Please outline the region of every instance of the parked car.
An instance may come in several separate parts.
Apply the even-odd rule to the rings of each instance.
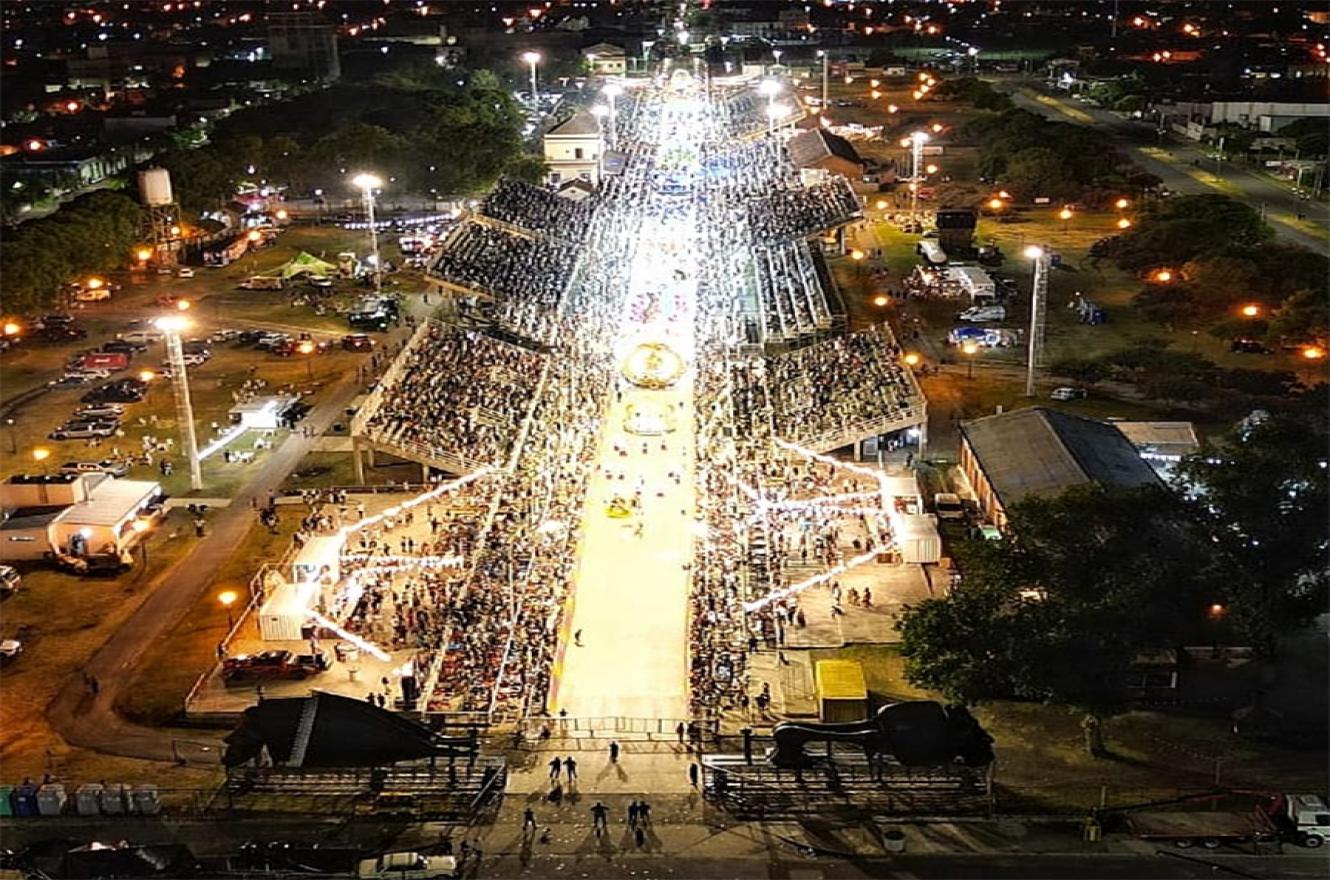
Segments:
[[[71,421],[60,426],[48,435],[49,439],[56,440],[64,440],[105,438],[113,436],[118,427],[118,423],[109,421]]]
[[[99,405],[81,407],[73,413],[74,419],[85,420],[92,420],[101,419],[112,420],[120,418],[124,412],[124,407],[119,404],[103,404]]]
[[[342,337],[341,342],[341,346],[344,350],[351,351],[371,351],[374,347],[374,342],[372,338],[365,334],[350,334]]]
[[[1087,391],[1083,388],[1067,386],[1062,386],[1054,389],[1050,395],[1051,399],[1059,401],[1069,401],[1083,398],[1087,396]]]
[[[333,279],[325,277],[311,276],[309,279],[310,286],[319,289],[328,289],[333,288],[335,283]]]
[[[125,378],[101,386],[88,392],[81,397],[81,402],[87,404],[124,403],[132,403],[140,401],[145,396],[147,389],[147,383],[135,378]]]
[[[1006,308],[1001,305],[986,305],[984,306],[973,306],[957,313],[955,317],[957,321],[981,323],[988,322],[998,322],[1006,320]]]
[[[361,860],[357,867],[357,879],[362,880],[446,880],[457,876],[457,860],[454,856],[426,855],[416,852],[396,852],[384,854],[376,858]]]
[[[1259,354],[1271,354],[1272,350],[1260,341],[1255,339],[1247,338],[1234,338],[1230,344],[1230,351],[1236,353]]]
[[[176,275],[178,278],[185,279],[190,279],[195,277],[195,269],[188,267],[182,267],[177,270]]]
[[[19,640],[13,639],[0,640],[0,665],[7,665],[17,659],[22,654],[23,646]]]
[[[965,520],[965,509],[963,503],[957,494],[944,492],[934,494],[934,506],[937,517],[942,520]]]
[[[112,299],[112,292],[104,286],[97,288],[86,288],[76,291],[73,296],[74,301],[87,303],[104,301]]]
[[[104,459],[100,461],[80,461],[68,462],[61,466],[60,471],[65,473],[81,474],[86,473],[105,473],[117,478],[126,476],[130,469],[129,463],[114,459]]]
[[[275,650],[251,654],[244,654],[226,658],[223,662],[222,675],[226,682],[270,680],[301,680],[328,669],[328,662],[325,654],[296,655],[289,651]]]
[[[57,390],[79,387],[83,386],[94,380],[93,377],[81,374],[66,374],[58,379],[52,380],[48,382],[48,387]]]
[[[130,343],[130,344],[143,347],[143,349],[162,340],[162,334],[144,330],[135,330],[123,334],[119,334],[117,338]]]
[[[136,353],[144,351],[149,347],[147,342],[135,342],[123,338],[108,341],[101,346],[101,351],[111,353],[122,353],[132,357]]]
[[[8,565],[0,565],[0,597],[6,597],[18,591],[21,585],[21,577],[16,569]]]
[[[55,343],[86,339],[88,334],[86,329],[72,324],[44,325],[38,333],[38,338],[43,341]]]
[[[205,339],[196,338],[187,340],[182,343],[182,350],[187,354],[192,354],[203,355],[206,357],[211,357],[212,351],[212,343],[211,339]]]
[[[56,567],[64,571],[86,577],[116,577],[132,566],[116,554],[105,554],[77,557],[59,553],[55,558]]]

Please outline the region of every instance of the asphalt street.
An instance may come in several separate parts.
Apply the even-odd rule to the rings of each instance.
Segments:
[[[1160,140],[1152,120],[1134,120],[1063,96],[1048,94],[1034,81],[994,80],[994,86],[1010,95],[1017,106],[1056,121],[1094,127],[1114,142],[1145,170],[1159,176],[1169,190],[1182,194],[1219,193],[1236,197],[1262,211],[1279,238],[1315,250],[1324,250],[1330,240],[1330,204],[1300,199],[1289,186],[1266,174],[1229,161],[1217,163],[1209,147],[1166,137]]]

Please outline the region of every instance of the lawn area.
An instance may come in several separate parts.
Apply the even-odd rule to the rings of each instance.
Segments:
[[[359,485],[354,473],[353,456],[348,452],[310,452],[282,485],[286,491],[299,491],[305,489]],[[365,485],[382,485],[405,482],[418,482],[420,478],[420,465],[379,453],[376,458],[377,466],[365,466]]]
[[[185,512],[175,510],[148,539],[148,562],[114,579],[80,578],[48,570],[25,572],[20,591],[1,606],[4,637],[21,639],[25,652],[3,672],[4,698],[0,705],[0,759],[6,778],[13,781],[51,771],[66,779],[89,781],[119,776],[129,781],[151,779],[165,786],[192,787],[216,776],[211,772],[111,757],[70,747],[49,727],[43,709],[66,683],[80,674],[86,662],[149,594],[149,584],[187,552],[194,540]]]
[[[998,758],[995,777],[1000,788],[1026,801],[1045,804],[1049,809],[1088,809],[1098,803],[1101,786],[1107,786],[1110,803],[1129,803],[1212,786],[1218,760],[1223,784],[1288,790],[1320,790],[1324,785],[1324,756],[1233,737],[1226,717],[1200,717],[1177,712],[1133,711],[1107,720],[1104,727],[1112,758],[1093,758],[1084,751],[1080,713],[1063,707],[994,700],[975,709],[974,714],[994,737]],[[936,697],[909,684],[904,678],[902,657],[894,646],[860,645],[839,649],[813,651],[814,659],[849,659],[862,663],[873,707],[898,699],[927,699]]]
[[[239,595],[234,608],[243,608],[249,601],[249,583],[262,563],[279,559],[287,548],[305,510],[299,508],[280,508],[282,519],[276,535],[256,522],[218,573],[213,592],[189,611],[183,620],[145,653],[140,664],[131,674],[128,686],[120,691],[115,707],[119,714],[137,723],[149,725],[167,724],[182,712],[184,699],[200,674],[208,670],[216,660],[216,647],[229,629],[226,610],[212,597],[228,589]]]

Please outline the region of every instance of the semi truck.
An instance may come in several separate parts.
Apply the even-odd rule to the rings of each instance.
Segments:
[[[1214,850],[1222,845],[1282,841],[1309,848],[1320,848],[1330,837],[1330,807],[1321,795],[1242,790],[1219,790],[1180,798],[1103,811],[1105,818],[1120,817],[1130,834],[1144,840],[1168,842],[1179,848],[1198,846]]]

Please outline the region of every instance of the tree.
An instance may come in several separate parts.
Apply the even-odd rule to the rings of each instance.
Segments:
[[[1065,161],[1061,154],[1047,147],[1032,147],[1012,154],[1007,160],[1004,181],[1012,188],[1027,197],[1073,198],[1080,192],[1075,182],[1068,174]]]
[[[961,558],[962,582],[948,597],[927,600],[906,610],[899,622],[906,677],[914,684],[943,692],[949,699],[971,703],[1000,697],[1072,705],[1088,712],[1088,745],[1099,747],[1103,716],[1124,706],[1124,677],[1140,651],[1181,644],[1202,619],[1215,593],[1210,577],[1208,536],[1197,527],[1184,502],[1161,486],[1126,489],[1086,484],[1049,498],[1027,497],[1009,508],[1009,532],[1000,542],[983,544]]]
[[[1248,419],[1196,455],[1185,459],[1178,468],[1178,484],[1191,495],[1193,515],[1209,529],[1215,547],[1208,564],[1217,582],[1224,586],[1224,598],[1234,623],[1258,648],[1273,652],[1277,639],[1326,611],[1330,545],[1330,493],[1327,489],[1327,451],[1330,441],[1323,410],[1306,413],[1290,412]]]
[[[1099,360],[1084,358],[1062,358],[1051,365],[1051,371],[1056,375],[1063,376],[1077,382],[1093,385],[1107,378],[1110,374],[1110,368]]]

